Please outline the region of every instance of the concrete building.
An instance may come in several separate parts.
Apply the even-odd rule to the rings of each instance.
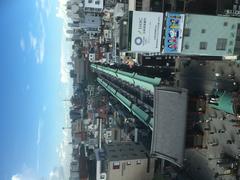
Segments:
[[[103,9],[103,0],[85,0],[84,3],[84,10],[85,12],[96,13],[101,13]]]
[[[99,28],[101,24],[101,18],[98,16],[86,15],[83,17],[79,18],[79,21],[75,21],[68,23],[68,26],[73,28],[75,29],[82,28],[80,29],[85,29],[87,30],[89,28]]]
[[[199,15],[193,14],[185,14],[185,19],[183,37],[182,54],[187,55],[192,55],[215,56],[222,56],[228,59],[233,59],[237,57],[234,57],[240,54],[240,22],[238,18],[218,16]]]
[[[116,3],[116,4],[113,10],[113,16],[116,20],[116,18],[120,18],[124,15],[125,11],[124,10],[126,9],[124,9],[126,5],[127,4],[121,3]]]
[[[114,180],[127,180],[125,179],[134,180],[152,180],[154,173],[155,160],[152,158],[150,158],[149,154],[143,146],[139,144],[131,142],[122,142],[120,143],[113,143],[106,145],[105,144],[106,156],[106,164],[107,172],[106,170],[107,178],[107,179]]]

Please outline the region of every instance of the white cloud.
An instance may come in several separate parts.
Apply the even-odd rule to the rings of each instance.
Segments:
[[[72,145],[68,143],[72,141],[71,131],[70,129],[66,129],[62,131],[63,134],[62,141],[56,149],[56,153],[58,154],[59,161],[61,166],[65,168],[63,168],[65,176],[65,177],[69,177],[70,175],[69,171],[70,167],[70,163],[72,158],[71,153],[72,155]],[[71,124],[71,122],[67,113],[65,113],[64,118],[64,127],[69,127]],[[63,111],[68,111],[67,109]]]
[[[49,180],[65,180],[64,170],[63,167],[55,167],[49,174]]]
[[[62,34],[61,46],[61,50],[60,65],[60,77],[61,75],[60,81],[65,84],[69,83],[70,78],[69,75],[69,71],[67,63],[68,60],[71,55],[72,51],[70,47],[68,47],[69,43],[68,45],[66,41],[65,40],[65,36],[66,35]]]
[[[35,5],[38,10],[39,8],[39,4],[38,0],[35,2]]]
[[[36,63],[38,64],[42,64],[44,60],[45,50],[45,40],[46,36],[45,32],[45,28],[42,15],[40,12],[40,23],[41,31],[41,35],[38,41],[39,41],[38,46],[36,49]]]
[[[17,174],[11,177],[13,178],[10,179],[15,180],[21,180],[22,179],[22,175]]]
[[[65,24],[66,26],[68,22],[68,18],[66,14],[67,14],[66,10],[66,6],[67,0],[58,0],[58,5],[57,10],[56,17],[61,18]]]
[[[33,170],[25,166],[23,167],[25,168],[23,168],[21,173],[18,173],[12,176],[11,179],[12,180],[39,180],[41,179],[37,177]]]
[[[70,83],[69,82],[70,79],[69,74],[69,70],[67,65],[67,61],[68,61],[72,54],[72,50],[71,49],[72,43],[66,41],[66,32],[65,27],[67,26],[68,20],[67,16],[66,15],[66,4],[67,0],[58,0],[58,5],[57,10],[56,17],[61,18],[63,21],[63,26],[61,44],[61,49],[60,66],[60,81],[64,84]]]
[[[22,37],[20,40],[20,48],[23,50],[21,51],[25,51],[25,41]]]
[[[26,91],[29,91],[31,87],[30,86],[28,83],[25,88]]]
[[[47,111],[47,106],[45,105],[42,106],[42,111],[45,112]]]
[[[48,18],[49,14],[50,15],[52,7],[51,2],[50,0],[47,0],[45,10],[45,12]]]
[[[12,176],[11,180],[12,179],[13,180],[21,180],[21,176],[20,178],[21,175],[17,175],[19,174]]]
[[[36,3],[37,10],[38,9],[42,11],[46,14],[46,17],[50,17],[49,16],[51,12],[52,7],[51,2],[50,0],[37,0]]]
[[[61,65],[60,69],[61,81],[63,83],[68,83],[69,79],[69,75],[67,66],[65,60],[64,52],[62,50],[61,54],[61,58],[60,61]]]
[[[33,32],[29,32],[30,43],[31,47],[35,50],[37,45],[37,37],[36,37],[31,33]]]
[[[37,145],[39,145],[41,141],[41,132],[43,125],[43,123],[41,119],[39,119],[37,133],[37,142],[36,140]]]
[[[37,130],[37,138],[36,142],[37,146],[37,157],[36,162],[37,160],[36,165],[37,172],[39,172],[40,164],[40,150],[41,136],[42,131],[43,123],[41,119],[39,119]]]

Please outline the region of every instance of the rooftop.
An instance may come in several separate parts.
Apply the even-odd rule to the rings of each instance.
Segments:
[[[131,142],[115,142],[117,143],[106,144],[104,147],[106,151],[106,156],[108,161],[113,161],[126,160],[143,159],[147,158],[148,151],[146,150],[142,144]]]
[[[151,154],[155,156],[169,161],[178,166],[182,166],[184,154],[185,142],[186,123],[187,103],[187,89],[164,87],[156,87],[154,95],[154,126],[152,136]]]

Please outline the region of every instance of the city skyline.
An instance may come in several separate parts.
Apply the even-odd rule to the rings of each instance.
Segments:
[[[240,116],[240,0],[210,0],[206,1],[188,0],[165,1],[153,0],[29,0],[19,0],[15,1],[0,2],[0,48],[2,57],[0,61],[1,93],[1,116],[0,136],[1,140],[0,154],[0,180],[150,180],[175,179],[214,180],[218,179],[237,180],[240,176],[240,156],[239,152]]]
[[[67,48],[63,31],[63,21],[60,14],[61,9],[59,0],[52,1],[46,0],[35,0],[27,1],[22,0],[15,2],[0,2],[1,34],[1,41],[0,45],[2,54],[1,69],[2,89],[1,87],[2,100],[1,104],[2,122],[0,135],[3,140],[1,146],[1,160],[0,179],[6,180],[10,179],[14,180],[31,179],[61,179],[60,176],[67,176],[66,172],[62,173],[64,167],[62,165],[66,158],[65,151],[67,142],[65,142],[61,139],[67,136],[67,132],[63,133],[62,129],[67,119],[68,102],[63,101],[70,96],[71,90],[68,68],[66,64]]]

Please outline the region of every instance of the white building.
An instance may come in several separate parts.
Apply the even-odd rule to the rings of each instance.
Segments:
[[[102,12],[103,8],[103,0],[85,0],[84,3],[84,11],[87,12],[98,13]]]
[[[89,53],[89,61],[91,62],[95,62],[95,53]]]
[[[118,143],[113,143],[106,145],[105,146],[106,154],[107,172],[106,170],[107,179],[113,180],[124,180],[122,179],[131,180],[152,180],[154,175],[154,173],[155,159],[151,158],[147,155],[148,153],[145,148],[141,145],[133,142],[122,142]]]
[[[240,22],[239,18],[218,16],[201,15],[191,14],[185,14],[185,21],[183,37],[182,54],[189,55],[197,55],[218,56],[229,57],[229,56],[233,57],[239,55],[240,51]]]

